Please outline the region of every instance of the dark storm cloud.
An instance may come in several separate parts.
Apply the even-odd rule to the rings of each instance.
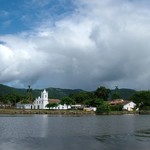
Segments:
[[[149,26],[150,22],[150,13],[148,1],[127,1],[111,0],[101,1],[95,0],[91,1],[85,0],[77,2],[77,10],[71,15],[56,21],[54,26],[49,24],[49,20],[42,22],[38,28],[33,31],[21,33],[17,35],[10,35],[0,36],[0,40],[8,43],[4,45],[0,42],[0,53],[3,59],[0,60],[2,70],[0,83],[4,81],[8,83],[21,84],[31,83],[36,87],[44,86],[46,87],[51,86],[69,88],[73,88],[94,89],[101,85],[105,85],[111,87],[118,85],[119,87],[142,88],[150,88],[149,84],[146,84],[150,77],[150,72],[149,68],[150,60],[150,41],[149,43],[150,35],[150,30]]]

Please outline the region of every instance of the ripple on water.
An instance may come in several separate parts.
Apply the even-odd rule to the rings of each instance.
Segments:
[[[144,129],[146,130],[142,130],[138,131],[134,134],[137,140],[142,141],[150,141],[150,129]]]
[[[102,146],[105,147],[105,150],[111,150],[115,149],[116,150],[121,150],[119,149],[124,150],[133,149],[140,150],[144,148],[144,150],[149,150],[150,145],[149,140],[150,142],[150,129],[148,130],[138,131],[138,132],[127,134],[120,134],[104,135],[96,136],[95,139],[104,145]]]

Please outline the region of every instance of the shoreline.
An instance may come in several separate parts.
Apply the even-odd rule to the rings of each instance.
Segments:
[[[126,111],[112,111],[108,113],[103,113],[97,114],[96,112],[92,111],[76,110],[48,110],[50,109],[43,110],[45,109],[41,110],[33,109],[32,110],[26,109],[0,109],[0,114],[13,114],[11,115],[18,114],[41,114],[56,115],[80,115],[78,116],[87,115],[118,115],[133,114],[145,114],[149,115],[150,113],[150,111],[147,112],[145,111],[138,112],[134,111],[130,112]]]
[[[87,113],[87,111],[79,110],[48,110],[50,109],[43,110],[39,110],[31,109],[33,110],[23,109],[0,109],[0,114],[41,114],[56,115],[95,115],[96,113],[92,111],[88,111]]]

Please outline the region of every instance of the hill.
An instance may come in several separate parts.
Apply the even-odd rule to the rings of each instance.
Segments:
[[[50,87],[45,89],[47,90],[49,94],[49,98],[56,98],[61,99],[62,97],[67,96],[71,94],[76,94],[83,91],[84,90],[78,89],[68,89],[54,88]],[[0,84],[0,96],[4,96],[8,94],[16,93],[20,95],[26,96],[27,94],[27,89],[20,89],[12,87],[6,86],[7,85]],[[129,99],[135,92],[135,90],[131,89],[118,89],[117,92],[119,93],[122,99]],[[32,92],[34,98],[38,97],[43,89],[33,89]],[[111,95],[115,93],[116,91],[117,90],[111,90]]]
[[[77,93],[82,91],[84,90],[76,89],[69,89],[53,88],[46,88],[46,90],[47,90],[49,94],[49,98],[57,98],[59,99],[65,96],[69,96],[68,95]],[[4,96],[8,94],[16,93],[20,95],[26,96],[27,94],[27,89],[20,89],[12,87],[7,86],[2,84],[0,84],[0,96]],[[38,97],[43,89],[33,89],[32,92],[34,98]]]
[[[120,96],[122,99],[128,100],[136,91],[132,89],[126,89],[122,88],[124,89],[118,89],[117,92]],[[116,92],[115,88],[114,90],[111,90],[111,95],[115,93]]]
[[[13,93],[19,93],[17,92],[21,93],[18,91],[20,90],[12,87],[11,87],[1,84],[0,85],[0,96],[2,96]]]

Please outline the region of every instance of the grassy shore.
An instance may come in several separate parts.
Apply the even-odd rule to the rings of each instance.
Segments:
[[[93,115],[97,114],[93,111],[75,110],[43,110],[45,109],[41,110],[33,109],[32,110],[22,109],[0,109],[0,114],[42,114],[57,115]],[[134,112],[122,111],[112,111],[108,113],[102,113],[97,115],[116,115],[131,114],[150,114],[150,111],[145,113],[143,112],[141,113],[133,111]]]
[[[0,109],[0,114],[42,114],[57,115],[93,115],[96,113],[92,111],[90,111],[86,112],[88,111],[78,110],[36,110],[32,109],[34,110],[20,109]]]

